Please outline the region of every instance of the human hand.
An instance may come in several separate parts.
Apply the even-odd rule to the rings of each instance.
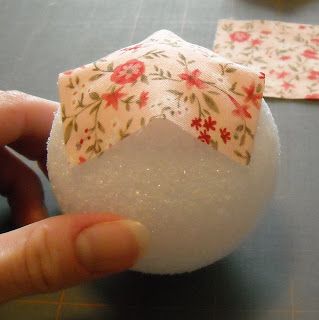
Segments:
[[[39,179],[35,173],[10,151],[9,147],[30,159],[37,161],[42,170],[46,173],[46,142],[51,128],[54,112],[58,107],[57,103],[15,91],[0,91],[0,194],[7,197],[15,223],[20,226],[25,226],[10,232],[0,234],[0,302],[4,302],[14,298],[30,294],[54,291],[91,279],[130,268],[143,253],[148,241],[148,231],[143,225],[114,214],[74,214],[47,218],[46,211],[43,202],[43,191]]]

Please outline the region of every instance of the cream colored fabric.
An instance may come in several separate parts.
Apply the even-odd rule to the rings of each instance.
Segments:
[[[270,97],[275,97],[293,99],[319,99],[319,25],[288,23],[278,21],[256,20],[247,20],[243,21],[233,20],[220,20],[218,26],[213,50],[226,58],[245,65],[258,68],[266,74],[266,83],[264,95]]]
[[[59,86],[65,142],[69,160],[74,163],[81,163],[93,158],[136,131],[141,130],[154,118],[163,118],[174,123],[200,141],[240,163],[248,164],[251,157],[253,142],[258,120],[264,84],[264,75],[252,69],[233,63],[202,47],[188,43],[169,31],[159,31],[140,43],[117,51],[93,63],[60,74]]]

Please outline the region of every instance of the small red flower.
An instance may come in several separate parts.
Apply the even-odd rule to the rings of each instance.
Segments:
[[[315,93],[313,94],[309,94],[305,96],[306,99],[310,99],[311,100],[312,99],[319,100],[319,93]]]
[[[106,108],[109,106],[112,106],[116,111],[118,108],[118,104],[120,99],[128,94],[124,93],[121,92],[121,91],[123,87],[118,88],[120,89],[115,90],[110,93],[106,93],[101,95],[101,98],[106,101],[105,109]]]
[[[277,79],[282,79],[286,77],[288,74],[289,76],[289,73],[285,71],[281,71],[283,72],[277,73]]]
[[[252,46],[257,46],[263,43],[262,42],[260,39],[252,39],[251,42]]]
[[[241,31],[237,31],[230,34],[230,39],[235,42],[243,42],[247,41],[250,37],[250,35],[246,32]]]
[[[215,126],[217,122],[211,118],[211,116],[208,117],[208,118],[204,120],[204,122],[203,126],[207,131],[212,130],[214,131],[215,130]]]
[[[291,59],[291,56],[285,55],[284,55],[280,57],[280,60],[284,61],[287,60]]]
[[[311,42],[312,42],[317,45],[319,45],[319,38],[313,38],[312,40],[311,38]]]
[[[316,51],[308,49],[307,50],[303,50],[305,51],[301,54],[305,57],[311,59],[319,59],[319,58]]]
[[[140,108],[140,109],[144,107],[144,105],[145,107],[149,98],[149,92],[143,91],[140,95],[138,102],[138,104]]]
[[[145,71],[145,67],[144,63],[138,60],[134,59],[132,59],[123,64],[120,65],[115,68],[111,77],[111,81],[120,84],[132,83],[136,81]]]
[[[261,72],[259,72],[259,79],[265,79],[265,73]]]
[[[312,72],[311,70],[308,76],[308,79],[313,80],[319,80],[319,71],[312,70]]]
[[[265,35],[268,35],[272,33],[271,31],[266,30],[262,30],[261,33]]]
[[[208,135],[206,130],[205,130],[201,131],[200,132],[200,136],[199,134],[198,139],[205,143],[210,144],[211,140],[211,136],[209,134]]]
[[[299,25],[299,29],[305,29],[307,27],[304,25]]]
[[[193,119],[192,120],[191,127],[195,127],[197,131],[200,127],[202,127],[201,121],[203,120],[200,118],[195,118]]]
[[[227,141],[231,140],[230,132],[226,130],[228,129],[226,128],[222,128],[218,131],[220,131],[220,136],[222,139],[225,145],[227,142]]]
[[[194,86],[200,89],[206,88],[207,86],[199,77],[201,73],[202,72],[198,69],[196,69],[190,72],[187,69],[186,72],[178,75],[180,79],[185,80],[188,88],[190,88],[193,86]]]
[[[74,70],[67,70],[62,73],[65,75],[71,75],[73,71]]]
[[[122,50],[125,51],[137,50],[137,49],[141,48],[142,45],[140,44],[139,44],[132,46],[123,48]]]
[[[86,162],[86,158],[82,157],[84,156],[79,156],[79,163],[81,164],[85,162]]]
[[[234,98],[232,96],[228,95],[229,99],[232,101],[236,108],[236,109],[232,111],[232,114],[239,117],[243,119],[246,118],[251,118],[251,114],[248,111],[248,106],[246,105],[240,105],[238,101]]]
[[[295,86],[294,85],[289,83],[285,81],[284,81],[282,85],[280,86],[282,87],[286,90],[290,89],[291,88],[295,88]]]
[[[232,111],[232,114],[239,117],[243,119],[246,118],[251,118],[251,114],[248,111],[248,107],[245,105],[240,105],[238,106],[237,106],[235,110]]]
[[[244,93],[245,91],[246,96],[244,100],[245,104],[246,103],[251,101],[256,108],[258,109],[260,108],[260,104],[259,100],[262,98],[262,94],[256,93],[255,92],[255,84],[253,83],[248,87],[243,87]]]

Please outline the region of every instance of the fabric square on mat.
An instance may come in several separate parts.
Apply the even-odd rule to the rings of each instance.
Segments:
[[[319,25],[289,23],[277,21],[257,20],[219,20],[213,50],[217,53],[238,63],[255,67],[266,74],[266,84],[264,96],[292,99],[319,99]]]

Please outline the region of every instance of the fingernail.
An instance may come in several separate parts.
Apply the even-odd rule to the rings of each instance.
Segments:
[[[138,222],[127,220],[119,220],[111,222],[105,222],[97,224],[83,230],[76,239],[75,248],[77,256],[83,266],[91,272],[99,272],[107,273],[118,272],[124,270],[133,266],[137,259],[141,257],[145,252],[149,239],[149,233],[145,226]]]

